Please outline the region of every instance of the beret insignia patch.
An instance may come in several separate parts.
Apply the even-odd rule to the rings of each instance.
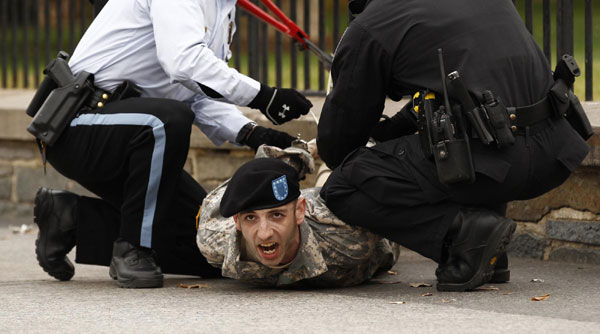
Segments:
[[[288,185],[286,175],[282,175],[282,176],[276,179],[272,180],[272,185],[273,193],[275,197],[278,201],[282,201],[287,198],[288,194]]]

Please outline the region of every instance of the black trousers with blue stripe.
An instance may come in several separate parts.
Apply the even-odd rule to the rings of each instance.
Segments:
[[[193,114],[187,105],[180,102],[166,99],[132,98],[107,104],[104,108],[83,112],[72,121],[60,138],[47,152],[48,160],[58,172],[76,181],[101,198],[100,199],[81,197],[77,222],[77,263],[109,265],[112,254],[112,244],[118,237],[136,245],[154,249],[157,253],[161,267],[165,273],[191,274],[207,276],[218,275],[201,255],[196,245],[195,217],[206,193],[198,183],[183,170],[189,146]]]

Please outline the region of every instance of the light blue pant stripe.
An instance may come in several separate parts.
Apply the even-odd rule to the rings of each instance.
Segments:
[[[152,115],[131,113],[133,114],[83,114],[72,120],[70,126],[73,127],[83,125],[136,125],[152,127],[155,142],[151,161],[149,178],[145,197],[144,212],[141,231],[140,244],[143,247],[151,248],[152,238],[152,230],[159,188],[162,172],[164,157],[164,151],[166,143],[166,136],[164,128],[164,123],[158,118]]]

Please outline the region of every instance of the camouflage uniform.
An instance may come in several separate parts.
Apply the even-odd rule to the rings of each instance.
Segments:
[[[306,219],[300,226],[301,242],[297,256],[286,268],[276,269],[265,266],[260,263],[240,260],[242,234],[236,230],[233,218],[225,218],[220,215],[219,210],[220,201],[226,188],[227,181],[204,199],[197,237],[199,249],[211,265],[222,268],[222,276],[248,281],[256,284],[270,286],[307,286],[334,287],[349,286],[359,284],[369,279],[377,272],[388,270],[393,266],[399,254],[398,246],[363,229],[346,225],[331,213],[319,196],[319,188],[312,188],[301,191],[306,200]]]

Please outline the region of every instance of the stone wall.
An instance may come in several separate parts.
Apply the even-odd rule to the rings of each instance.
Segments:
[[[588,141],[593,149],[584,162],[563,185],[544,195],[528,201],[516,201],[509,204],[507,215],[518,222],[518,228],[509,247],[509,254],[546,260],[555,260],[582,263],[600,263],[600,103],[583,103],[597,133]],[[0,217],[19,217],[26,220],[32,217],[33,199],[38,188],[42,186],[73,191],[82,194],[92,195],[76,183],[61,176],[49,164],[45,175],[36,145],[25,129],[30,120],[23,111],[32,95],[30,91],[0,91]],[[194,127],[191,139],[191,146],[185,168],[205,189],[211,189],[229,177],[242,164],[253,157],[253,151],[228,144],[217,148]],[[294,134],[300,134],[304,140],[316,137],[316,127],[312,116],[306,116],[297,121],[279,128]],[[259,113],[243,108],[245,114],[262,125],[270,126],[268,121]],[[302,187],[314,186],[316,175],[311,175],[303,182]],[[399,109],[400,104],[388,103],[386,113],[390,114]],[[314,110],[321,110],[323,98],[313,98]]]
[[[31,119],[23,112],[33,95],[33,91],[21,90],[0,90],[0,218],[5,217],[21,219],[32,217],[33,202],[37,189],[42,186],[58,189],[64,189],[88,196],[95,196],[78,184],[62,176],[48,164],[45,173],[37,145],[30,134],[25,130]],[[193,127],[188,157],[184,168],[206,189],[210,190],[231,176],[238,167],[255,156],[251,149],[228,144],[218,147],[212,144],[197,128]],[[316,126],[313,116],[305,116],[301,119],[277,128],[292,134],[299,134],[304,140],[316,137]],[[272,126],[261,113],[245,108],[240,109],[251,119],[264,126]],[[301,183],[304,188],[315,184],[316,175],[310,175]],[[323,98],[317,98],[312,100],[316,110],[320,110],[323,102]]]

